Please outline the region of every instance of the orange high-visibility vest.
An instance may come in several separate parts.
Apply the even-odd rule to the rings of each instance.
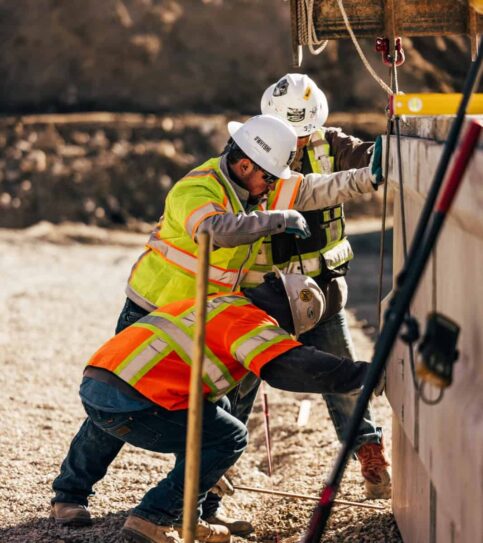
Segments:
[[[153,402],[169,410],[179,410],[188,408],[191,355],[193,351],[193,339],[195,323],[194,299],[169,304],[152,312],[109,340],[91,358],[88,365],[109,370]],[[208,297],[205,348],[203,367],[203,393],[208,400],[215,401],[232,389],[250,371],[259,376],[261,367],[281,354],[300,345],[265,312],[254,305],[240,293],[212,295]]]

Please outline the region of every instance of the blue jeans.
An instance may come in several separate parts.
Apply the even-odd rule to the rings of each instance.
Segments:
[[[175,466],[165,478],[147,492],[140,503],[131,511],[136,515],[161,525],[180,524],[182,519],[187,419],[187,410],[169,411],[158,406],[129,413],[106,413],[84,404],[88,417],[72,442],[68,455],[62,466],[60,475],[53,484],[57,494],[53,501],[87,504],[87,496],[92,493],[92,487],[105,473],[109,464],[125,442],[144,449],[162,453],[175,453]],[[204,401],[198,506],[200,511],[207,492],[236,461],[247,446],[247,427],[229,413],[229,402],[225,399],[216,404]]]

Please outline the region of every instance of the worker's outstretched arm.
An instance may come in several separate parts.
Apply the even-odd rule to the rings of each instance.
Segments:
[[[346,393],[361,387],[369,366],[368,362],[355,362],[349,359],[340,357],[318,350],[313,347],[300,346],[284,353],[266,364],[261,368],[260,377],[273,387],[293,392],[324,393]]]
[[[371,168],[366,167],[364,168],[347,170],[329,174],[309,174],[304,177],[301,184],[295,201],[294,208],[301,211],[306,211],[322,209],[326,207],[345,202],[362,194],[375,191],[375,177],[371,172]]]
[[[284,210],[282,211],[255,211],[247,214],[243,213],[236,214],[230,213],[219,214],[208,217],[197,227],[196,234],[205,231],[212,233],[213,244],[217,247],[234,247],[252,243],[262,237],[284,232],[294,234],[303,239],[311,235],[306,221],[300,213],[294,210]]]

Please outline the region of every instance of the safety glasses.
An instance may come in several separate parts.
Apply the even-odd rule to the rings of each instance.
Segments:
[[[277,181],[279,177],[268,172],[259,166],[257,164],[253,163],[257,170],[261,170],[262,174],[262,178],[265,182],[267,185],[272,184]]]

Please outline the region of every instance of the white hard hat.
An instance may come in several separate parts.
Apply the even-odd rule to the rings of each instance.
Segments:
[[[328,104],[324,93],[320,90],[312,79],[303,74],[286,74],[276,83],[267,88],[261,99],[261,110],[263,114],[271,114],[289,122],[294,128],[298,137],[308,136],[324,125],[328,116]]]
[[[228,123],[228,131],[235,142],[248,157],[265,171],[282,179],[289,179],[291,175],[290,165],[295,155],[297,140],[296,132],[288,123],[272,115],[259,115],[249,119],[244,124],[234,121]]]
[[[284,286],[290,306],[296,338],[297,336],[314,328],[322,317],[326,309],[326,300],[322,291],[315,281],[311,277],[301,274],[284,274],[274,265],[273,269],[282,282]]]

